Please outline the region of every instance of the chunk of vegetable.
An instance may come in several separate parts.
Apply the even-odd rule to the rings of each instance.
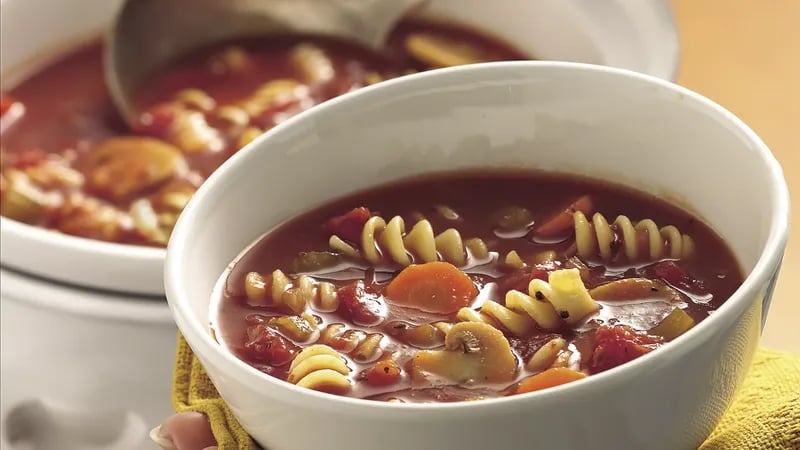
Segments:
[[[587,375],[569,368],[563,367],[556,367],[548,369],[521,382],[515,391],[515,394],[521,394],[545,389],[565,384],[585,378]]]
[[[314,317],[307,313],[297,316],[277,316],[268,320],[267,325],[274,328],[280,332],[285,336],[296,342],[305,342],[316,336],[318,331],[317,327],[317,323]]]
[[[176,120],[178,107],[173,104],[166,103],[157,105],[139,115],[132,127],[132,131],[138,134],[151,136],[163,139],[170,135],[173,130]]]
[[[441,346],[444,342],[445,334],[442,330],[431,324],[422,324],[417,326],[401,322],[396,322],[388,325],[389,333],[405,343],[418,348],[433,348]]]
[[[17,101],[12,97],[3,95],[0,99],[0,117],[6,114]]]
[[[479,292],[469,276],[451,264],[444,262],[431,262],[423,264],[407,266],[386,288],[386,297],[396,304],[434,313],[453,313],[466,306],[470,305]]]
[[[627,278],[610,282],[596,287],[590,290],[589,293],[593,299],[600,301],[619,301],[636,300],[655,299],[664,300],[670,302],[680,302],[682,299],[678,292],[659,280],[652,280],[645,278]]]
[[[338,311],[353,321],[356,325],[367,326],[372,326],[376,325],[382,321],[386,313],[385,306],[378,295],[367,291],[363,281],[359,280],[341,288],[337,292],[337,296],[339,300],[339,306]]]
[[[341,255],[332,252],[316,251],[312,251],[310,252],[302,252],[295,258],[293,266],[295,273],[313,272],[336,266],[342,260]]]
[[[536,228],[534,235],[543,238],[554,238],[562,235],[569,231],[574,225],[573,215],[576,211],[580,211],[586,215],[590,215],[594,210],[593,200],[587,195],[579,198],[566,208],[544,222]]]
[[[406,49],[413,58],[429,66],[438,68],[483,62],[487,61],[487,57],[477,48],[462,41],[451,39],[428,33],[417,33],[408,36],[405,43]]]
[[[539,371],[552,365],[556,360],[560,352],[567,347],[567,341],[561,337],[557,337],[547,342],[536,351],[526,363],[526,369],[533,371]]]
[[[273,366],[279,366],[284,365],[292,361],[294,354],[298,351],[298,347],[289,342],[275,331],[269,328],[264,324],[259,324],[247,329],[248,340],[245,344],[245,348],[250,354],[253,359]]]
[[[665,317],[661,322],[649,331],[650,334],[664,338],[666,341],[670,341],[681,335],[693,327],[697,323],[690,315],[680,308],[675,308],[672,312]]]
[[[91,151],[86,160],[88,187],[98,194],[119,201],[123,201],[144,190],[187,172],[189,167],[179,149],[160,140],[144,137],[114,137],[105,141]]]
[[[365,207],[358,207],[342,215],[330,219],[326,225],[327,229],[331,234],[336,235],[343,239],[353,242],[360,242],[361,233],[365,223],[369,220],[372,215],[369,209]]]
[[[366,370],[363,374],[365,380],[370,384],[376,386],[387,386],[398,383],[401,379],[402,375],[402,370],[393,360],[383,360],[377,362],[374,366]]]
[[[622,325],[618,326],[599,326],[595,333],[595,347],[588,367],[593,374],[613,368],[637,358],[655,349],[659,341],[653,337],[635,330],[630,327]]]
[[[15,171],[10,171],[8,177],[0,206],[0,212],[3,216],[26,223],[33,224],[41,221],[44,217],[49,208],[54,207],[58,200],[54,195],[45,192],[30,182],[29,178],[25,174]]]
[[[665,281],[676,287],[698,294],[704,294],[708,292],[703,283],[690,277],[686,270],[674,261],[663,261],[653,265],[650,269],[651,273],[656,277]]]
[[[508,206],[499,210],[493,214],[493,221],[496,226],[504,230],[516,230],[525,228],[533,222],[533,214],[526,208],[518,206]]]
[[[447,333],[444,350],[434,351],[418,351],[412,361],[412,380],[426,382],[431,377],[440,378],[457,384],[481,382],[488,383],[511,382],[517,373],[517,360],[506,337],[493,326],[479,322],[462,322],[454,325]]]

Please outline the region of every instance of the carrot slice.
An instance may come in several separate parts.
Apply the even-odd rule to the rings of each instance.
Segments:
[[[593,201],[590,196],[586,195],[579,198],[567,207],[540,225],[534,232],[535,236],[545,238],[551,238],[561,236],[572,227],[574,222],[573,215],[577,210],[587,215],[591,214],[594,210]]]
[[[451,264],[444,262],[430,262],[424,264],[407,266],[386,288],[386,297],[395,304],[414,308],[433,313],[452,313],[457,311],[462,307],[468,306],[479,293],[469,276]]]
[[[368,383],[377,386],[386,386],[394,384],[400,381],[402,371],[397,364],[390,360],[378,361],[372,368],[365,370],[365,378]]]
[[[522,381],[516,389],[515,394],[519,394],[536,391],[572,382],[586,377],[586,374],[564,367],[557,367],[548,369]]]

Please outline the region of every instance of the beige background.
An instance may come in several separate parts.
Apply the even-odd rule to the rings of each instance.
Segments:
[[[704,95],[726,107],[752,127],[772,150],[783,167],[790,190],[793,226],[786,255],[763,336],[762,346],[800,353],[800,0],[672,0],[681,42],[681,66],[677,82]]]

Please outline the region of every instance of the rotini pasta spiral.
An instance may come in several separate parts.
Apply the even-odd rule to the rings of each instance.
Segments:
[[[249,301],[254,304],[278,307],[286,307],[295,314],[300,314],[310,304],[319,311],[326,312],[331,312],[338,309],[338,300],[335,286],[328,282],[318,282],[308,275],[302,275],[292,281],[280,270],[276,270],[270,276],[265,277],[256,272],[249,272],[245,279],[245,291]]]
[[[575,250],[580,258],[589,259],[599,256],[603,261],[608,261],[614,258],[617,252],[616,243],[621,243],[621,248],[627,260],[638,260],[646,250],[646,256],[651,261],[666,257],[677,259],[691,257],[694,251],[694,241],[687,235],[683,234],[674,226],[670,225],[659,228],[651,219],[641,220],[634,225],[628,217],[620,215],[610,224],[602,214],[598,213],[593,214],[591,222],[581,211],[574,212]],[[642,250],[638,237],[643,232],[647,238],[647,248]]]
[[[318,343],[326,345],[344,353],[349,354],[356,362],[370,362],[378,359],[383,353],[381,345],[384,336],[379,333],[367,333],[361,330],[347,329],[345,325],[341,323],[334,323],[327,326],[320,334]]]
[[[482,253],[486,246],[475,238],[464,241],[457,230],[450,228],[435,236],[431,223],[426,220],[420,220],[406,233],[405,223],[402,217],[396,215],[388,223],[380,216],[373,216],[363,226],[361,236],[360,249],[356,249],[336,235],[331,236],[329,243],[332,249],[351,258],[362,258],[372,264],[378,263],[383,257],[387,257],[392,261],[402,266],[407,266],[415,262],[420,263],[442,260],[459,267],[466,265],[468,256],[467,248],[474,248]]]
[[[351,383],[348,377],[350,371],[343,357],[333,349],[325,345],[312,345],[302,350],[293,360],[288,371],[287,381],[296,385],[310,389],[334,393],[344,393],[350,389]]]
[[[592,300],[581,279],[577,269],[564,269],[551,272],[549,282],[537,279],[532,280],[529,286],[529,295],[515,290],[509,291],[505,296],[505,306],[491,300],[485,301],[479,311],[468,308],[461,308],[457,314],[457,320],[464,322],[481,322],[502,327],[516,335],[524,335],[531,331],[534,324],[544,330],[555,330],[561,326],[562,320],[570,324],[574,324],[599,309],[599,305]]]

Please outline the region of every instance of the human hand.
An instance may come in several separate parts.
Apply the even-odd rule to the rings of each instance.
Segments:
[[[197,412],[185,412],[172,415],[163,421],[161,425],[151,430],[150,437],[161,449],[168,450],[217,450],[216,442],[213,435],[209,421],[205,415]]]

